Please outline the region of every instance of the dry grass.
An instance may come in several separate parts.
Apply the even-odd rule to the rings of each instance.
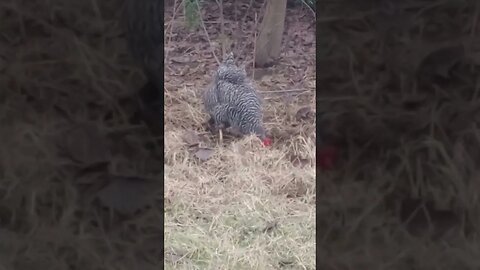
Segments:
[[[162,204],[149,202],[140,212],[123,215],[106,210],[98,200],[103,187],[112,187],[112,183],[120,183],[118,176],[152,177],[160,184],[163,177],[162,160],[152,157],[152,151],[142,146],[153,137],[146,128],[136,127],[128,121],[131,110],[120,106],[116,100],[130,95],[143,81],[140,71],[134,67],[126,51],[119,19],[121,1],[6,1],[0,2],[0,14],[2,18],[0,42],[0,111],[0,137],[3,143],[0,154],[0,269],[157,269],[162,262],[161,239]],[[135,194],[123,188],[123,192],[109,191],[102,193],[112,202]],[[158,188],[151,188],[154,198],[162,198]],[[138,181],[135,185],[144,185]]]
[[[335,1],[321,2],[322,15],[317,22],[319,42],[317,54],[318,111],[324,116],[318,120],[318,125],[344,149],[343,163],[332,177],[326,177],[317,183],[317,221],[319,269],[477,269],[480,265],[475,250],[479,250],[478,237],[480,202],[478,198],[479,157],[480,150],[478,82],[478,12],[480,7],[477,1]]]
[[[312,130],[307,134],[292,135],[289,139],[277,141],[272,148],[263,148],[257,138],[249,137],[232,141],[227,139],[221,146],[217,141],[219,137],[207,138],[201,142],[201,147],[211,147],[215,152],[209,160],[202,162],[196,159],[183,138],[189,130],[181,127],[191,125],[200,127],[207,117],[199,112],[199,102],[192,102],[192,93],[187,90],[180,90],[171,95],[176,99],[185,100],[175,106],[167,107],[172,109],[166,117],[165,146],[165,242],[167,270],[171,267],[175,269],[214,269],[218,268],[231,269],[274,269],[282,264],[314,270],[315,230],[315,165],[315,143]],[[289,159],[292,154],[310,161],[302,168],[294,165]],[[288,120],[275,114],[277,120],[269,125],[288,125]],[[167,104],[171,97],[167,94],[166,99]],[[271,102],[270,106],[282,106]],[[174,109],[180,109],[176,115]]]

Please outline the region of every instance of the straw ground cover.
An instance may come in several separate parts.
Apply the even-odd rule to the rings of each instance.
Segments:
[[[159,202],[163,173],[163,154],[154,134],[146,127],[131,117],[134,111],[134,93],[143,82],[141,71],[135,68],[127,52],[120,22],[122,3],[117,1],[2,1],[0,5],[0,90],[0,137],[2,142],[0,164],[0,269],[159,269],[163,257],[161,232],[163,205]]]
[[[268,69],[256,69],[255,82],[264,99],[266,127],[273,138],[273,146],[263,148],[256,137],[235,138],[226,134],[221,143],[218,136],[207,132],[204,125],[208,118],[204,111],[200,95],[210,82],[212,73],[218,67],[211,50],[222,60],[221,46],[222,42],[229,44],[241,63],[247,64],[247,73],[252,74],[251,62],[253,58],[254,37],[256,29],[255,13],[262,14],[262,3],[256,3],[249,9],[248,2],[223,5],[223,19],[219,14],[219,6],[212,0],[201,7],[205,28],[201,24],[193,33],[186,29],[182,13],[170,6],[166,8],[165,51],[166,55],[165,86],[165,240],[166,269],[315,269],[315,121],[314,112],[315,86],[313,17],[308,9],[301,8],[288,10],[285,53],[278,66]],[[225,35],[221,34],[223,20]]]
[[[317,53],[317,111],[324,115],[316,123],[345,150],[343,163],[332,177],[318,182],[317,189],[319,269],[478,269],[479,187],[479,76],[479,32],[478,21],[479,3],[475,1],[328,1],[320,4],[317,25],[318,48]]]

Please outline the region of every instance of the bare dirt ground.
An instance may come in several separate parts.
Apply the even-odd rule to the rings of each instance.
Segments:
[[[479,24],[478,17],[480,6],[478,1],[327,1],[320,4],[318,17],[317,111],[321,116],[316,123],[343,148],[342,161],[332,175],[319,174],[316,191],[317,200],[318,264],[316,269],[478,269],[480,211],[479,191],[480,169],[479,134]]]
[[[260,18],[263,13],[262,3],[256,3],[249,9],[249,0],[223,4],[223,20],[219,8],[214,1],[207,2],[201,9],[205,28],[200,24],[196,30],[189,31],[185,24],[183,14],[172,6],[166,7],[165,28],[165,241],[166,269],[315,269],[315,44],[314,17],[310,10],[301,7],[288,9],[282,54],[278,64],[271,68],[255,70],[255,82],[265,101],[265,122],[274,142],[271,147],[263,148],[258,139],[253,137],[237,138],[226,137],[222,143],[205,129],[204,124],[208,119],[199,96],[211,81],[212,75],[218,66],[213,51],[218,59],[222,60],[221,43],[226,42],[238,58],[239,64],[246,64],[249,76],[253,73],[254,37],[259,25],[255,24],[255,14]],[[224,26],[224,36],[221,31],[222,19]]]

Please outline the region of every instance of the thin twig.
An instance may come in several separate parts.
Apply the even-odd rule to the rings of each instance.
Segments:
[[[247,39],[246,38],[241,49],[237,49],[237,53],[238,52],[236,57],[235,60],[239,60],[238,59],[240,55],[244,55],[244,53],[248,44],[249,44]],[[241,21],[242,22],[244,21],[250,10],[252,6],[252,2],[254,1],[250,1],[250,4],[244,16]],[[258,19],[256,19],[256,23],[252,31],[254,34],[256,30],[257,32]],[[262,7],[260,11],[260,13],[262,13],[264,9],[266,1],[262,4]],[[254,15],[257,16],[257,13]],[[238,29],[241,29],[239,26]],[[239,41],[238,43],[240,43]]]
[[[311,6],[307,4],[305,0],[302,0],[302,1],[308,8],[309,9],[310,9],[313,14],[314,18],[316,18],[316,12],[310,7]]]
[[[177,0],[175,0],[174,3],[173,10],[173,14],[171,19],[167,25],[167,32],[169,32],[169,34],[167,44],[165,44],[165,48],[168,48],[168,46],[171,42],[172,37],[172,33],[173,25],[177,11],[178,11],[177,6]],[[165,57],[165,63],[168,58],[168,56],[169,50],[166,50]],[[181,2],[180,5],[182,4]]]
[[[223,1],[221,0],[216,0],[217,5],[219,6],[220,12],[220,23],[222,42],[222,56],[226,55],[225,40],[226,39],[224,25],[223,5]]]

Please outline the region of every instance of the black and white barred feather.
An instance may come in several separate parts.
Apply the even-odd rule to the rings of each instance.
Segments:
[[[209,114],[213,123],[216,128],[230,127],[244,135],[255,134],[262,140],[266,138],[266,133],[263,124],[262,101],[250,80],[247,78],[245,69],[236,66],[234,62],[233,53],[228,53],[214,75],[212,84],[207,88],[204,94],[203,99],[206,110]]]

